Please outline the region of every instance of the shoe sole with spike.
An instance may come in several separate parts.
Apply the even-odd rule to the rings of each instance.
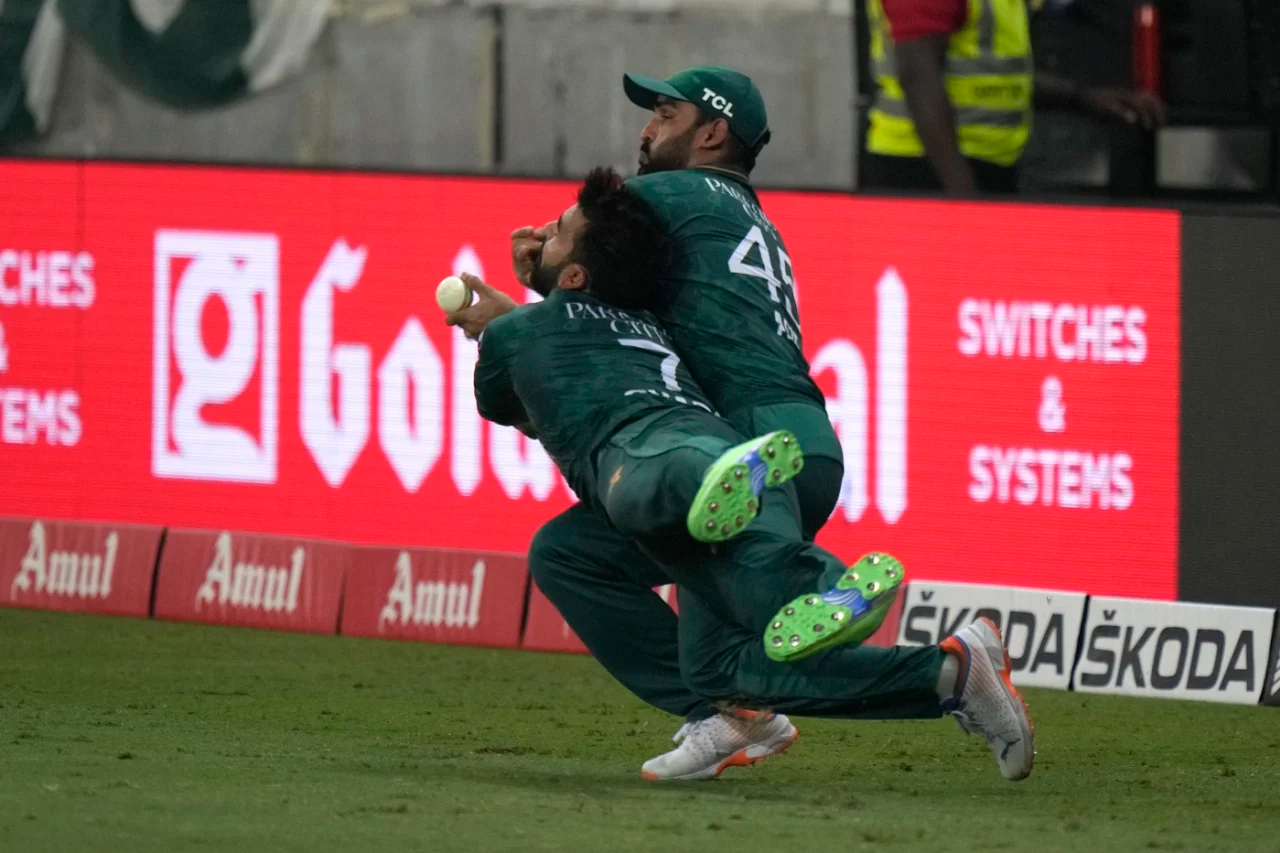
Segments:
[[[692,538],[705,543],[718,543],[738,535],[758,516],[764,489],[784,485],[803,469],[803,454],[798,441],[789,431],[772,432],[732,448],[724,453],[708,468],[698,492],[687,513],[687,528]]]
[[[905,578],[905,569],[898,560],[887,554],[873,552],[864,556],[842,575],[835,588],[824,594],[814,593],[795,599],[776,614],[763,638],[766,655],[776,662],[793,662],[838,645],[863,643],[880,627]]]

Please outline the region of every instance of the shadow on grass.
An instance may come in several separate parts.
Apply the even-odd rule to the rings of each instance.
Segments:
[[[775,778],[752,778],[753,769],[735,770],[725,777],[706,781],[655,782],[642,779],[637,771],[621,768],[582,765],[565,759],[549,757],[476,754],[441,759],[430,759],[394,767],[351,767],[356,772],[387,776],[435,785],[460,783],[520,790],[541,796],[586,798],[603,801],[614,801],[620,798],[669,801],[693,799],[718,801],[728,804],[752,802],[756,804],[775,803],[786,808],[801,806],[817,809],[858,809],[861,804],[851,791],[818,790]]]

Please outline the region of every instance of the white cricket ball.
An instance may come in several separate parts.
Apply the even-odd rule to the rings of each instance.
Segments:
[[[456,276],[449,276],[442,280],[437,288],[436,294],[437,302],[441,309],[449,313],[459,311],[470,306],[473,299],[473,292],[463,280]]]

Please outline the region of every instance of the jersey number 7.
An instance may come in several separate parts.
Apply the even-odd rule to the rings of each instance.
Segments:
[[[666,346],[644,338],[635,338],[631,339],[617,339],[620,345],[649,351],[664,356],[660,366],[660,370],[663,383],[668,392],[667,396],[679,403],[695,405],[707,409],[705,405],[695,400],[689,400],[682,394],[677,375],[680,360],[678,354]],[[628,390],[628,394],[637,393]]]

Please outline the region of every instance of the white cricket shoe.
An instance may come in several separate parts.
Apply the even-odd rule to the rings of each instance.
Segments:
[[[1029,777],[1034,763],[1034,729],[1024,701],[1012,682],[1010,661],[998,627],[987,618],[980,618],[941,643],[942,650],[959,657],[959,673],[954,697],[943,702],[944,711],[954,716],[964,731],[981,735],[996,757],[1004,778],[1015,781]]]
[[[798,731],[784,714],[737,712],[720,714],[682,726],[673,739],[679,746],[675,749],[645,762],[642,767],[642,777],[651,780],[698,780],[715,778],[728,767],[749,766],[788,749],[798,736]]]

